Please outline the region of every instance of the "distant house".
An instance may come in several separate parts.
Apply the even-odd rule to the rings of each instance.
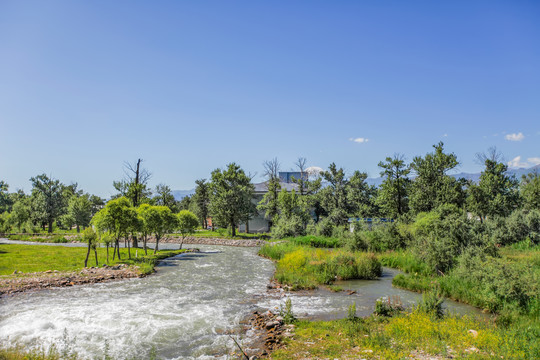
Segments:
[[[257,215],[252,218],[248,223],[248,232],[253,233],[270,232],[270,220],[265,217],[265,212],[257,209]],[[292,178],[301,178],[301,172],[280,172],[279,174],[281,189],[285,189],[287,191],[298,190],[298,185],[292,182]],[[257,206],[268,190],[267,181],[254,184],[255,189],[252,201]],[[244,223],[239,226],[239,232],[246,232],[246,227]]]

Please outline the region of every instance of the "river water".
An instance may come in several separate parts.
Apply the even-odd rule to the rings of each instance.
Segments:
[[[340,284],[343,288],[357,290],[357,294],[335,293],[324,290],[288,294],[272,291],[269,296],[266,286],[274,271],[274,263],[257,255],[257,248],[247,248],[193,245],[201,249],[201,253],[188,253],[163,261],[157,269],[157,274],[144,278],[31,292],[0,299],[0,341],[13,344],[17,343],[27,346],[42,346],[46,348],[52,344],[63,350],[71,349],[86,358],[103,358],[107,346],[109,355],[116,359],[147,359],[152,351],[162,359],[209,358],[227,358],[226,354],[234,349],[234,341],[225,333],[234,332],[241,327],[240,322],[255,309],[277,309],[290,295],[295,314],[312,318],[328,319],[343,317],[350,305],[355,301],[358,315],[370,315],[375,299],[384,296],[399,295],[405,304],[417,301],[420,295],[391,287],[391,280],[397,271],[386,268],[380,281],[348,281]],[[449,310],[461,313],[477,312],[474,308],[448,301]],[[249,343],[249,333],[235,336],[239,342]],[[178,246],[166,244],[172,248]]]

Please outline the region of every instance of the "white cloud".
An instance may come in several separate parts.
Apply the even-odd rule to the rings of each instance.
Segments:
[[[446,133],[442,136],[444,137],[448,137],[448,134]]]
[[[505,137],[506,140],[513,141],[522,141],[524,138],[525,137],[522,132],[518,132],[520,133],[515,133],[507,134]]]
[[[532,158],[529,158],[526,160],[534,165],[540,165],[540,157],[530,157]]]
[[[357,143],[364,143],[369,141],[369,139],[367,138],[360,137],[356,138],[349,138],[349,140]]]
[[[522,168],[527,167],[530,165],[526,162],[521,162],[521,156],[518,156],[516,157],[507,163],[509,167],[516,168]]]

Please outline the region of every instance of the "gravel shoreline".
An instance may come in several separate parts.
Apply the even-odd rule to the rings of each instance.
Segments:
[[[138,267],[121,264],[115,266],[93,267],[85,268],[78,271],[62,272],[49,270],[44,272],[28,273],[15,273],[11,275],[4,275],[0,276],[0,297],[7,295],[11,295],[32,290],[39,290],[57,287],[67,287],[77,285],[89,284],[140,277],[146,276],[140,273]]]
[[[184,240],[182,244],[189,244],[212,245],[230,246],[241,247],[258,247],[263,246],[266,242],[265,240],[253,239],[231,239],[213,238],[209,238],[189,237]],[[178,244],[182,243],[181,238],[175,237],[170,237],[172,238],[161,239],[160,243]],[[151,241],[149,238],[149,244]]]

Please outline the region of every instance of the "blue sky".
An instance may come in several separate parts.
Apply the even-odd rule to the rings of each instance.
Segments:
[[[29,177],[45,172],[66,183],[76,182],[87,191],[107,197],[113,193],[112,182],[122,177],[122,163],[140,158],[153,174],[151,185],[166,183],[174,189],[191,189],[198,178],[208,178],[212,170],[235,160],[248,172],[262,174],[262,161],[276,157],[287,171],[299,156],[307,157],[309,165],[326,168],[332,161],[351,172],[357,169],[378,177],[377,162],[399,151],[410,160],[431,150],[431,146],[441,140],[463,162],[459,171],[476,172],[482,168],[474,163],[474,154],[496,145],[513,166],[532,166],[540,161],[540,1],[271,1],[1,1],[0,8],[0,177],[14,189],[30,190]]]

